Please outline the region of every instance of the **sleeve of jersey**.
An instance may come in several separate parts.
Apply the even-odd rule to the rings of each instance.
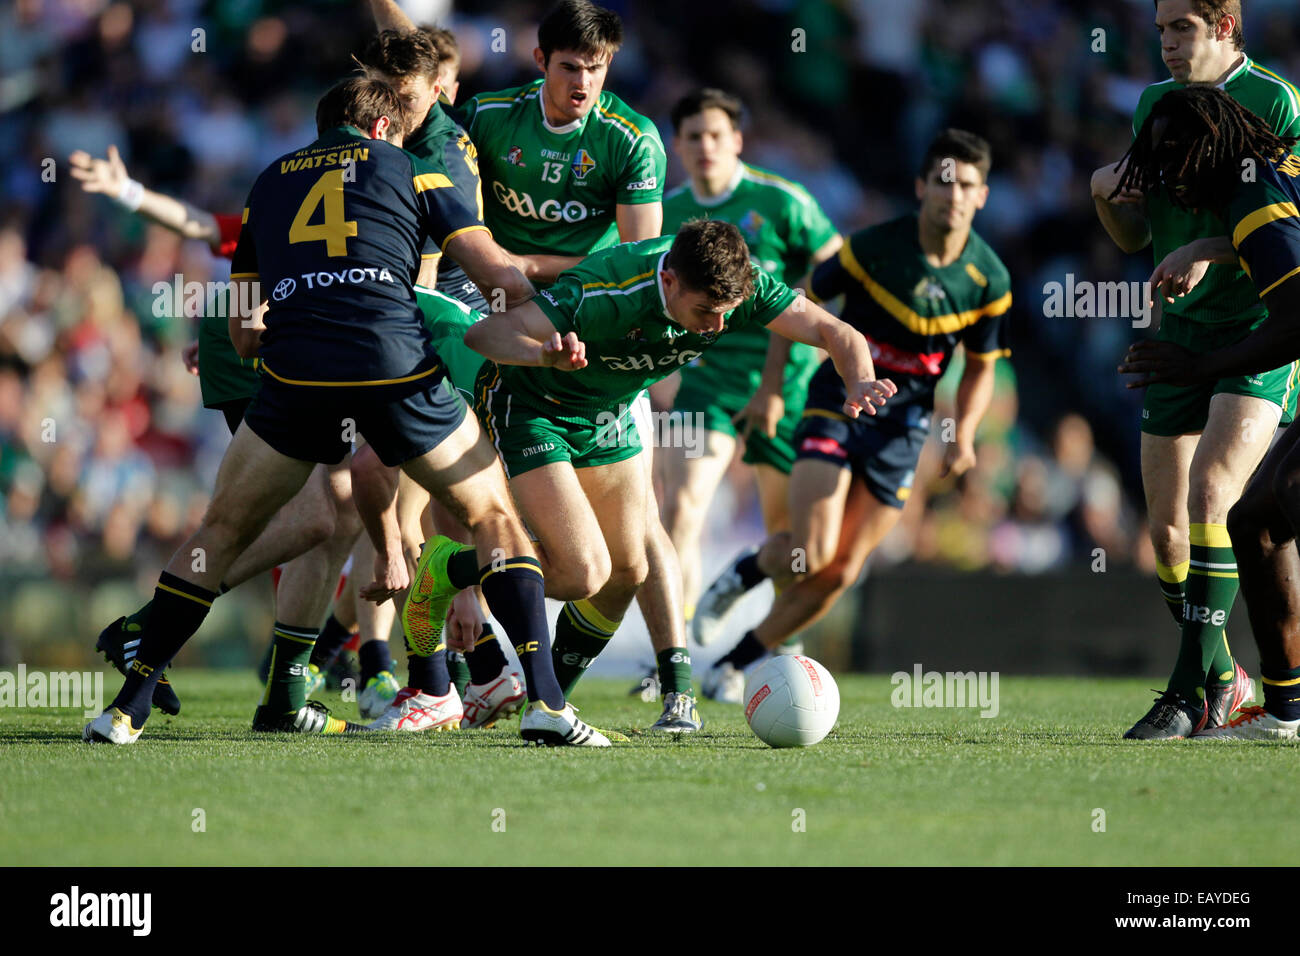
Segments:
[[[752,321],[758,324],[767,325],[788,308],[797,297],[796,293],[789,287],[762,270],[754,269],[755,289]]]
[[[807,194],[798,205],[797,219],[800,244],[810,257],[834,237],[838,231],[824,211],[812,196]]]
[[[666,171],[666,154],[658,136],[647,133],[639,137],[633,146],[623,171],[622,180],[618,188],[616,203],[629,205],[661,202]]]
[[[839,256],[834,256],[819,265],[813,272],[810,283],[809,298],[816,303],[824,303],[847,291],[851,280],[850,272],[845,268],[843,252],[850,247],[847,238]]]
[[[1253,190],[1254,201],[1243,207],[1236,207],[1230,221],[1236,222],[1231,236],[1242,267],[1254,283],[1261,298],[1285,281],[1300,273],[1300,212],[1294,202],[1283,200],[1282,196]]]
[[[578,316],[584,297],[581,277],[565,274],[558,281],[546,289],[540,291],[532,301],[538,306],[560,333],[577,332],[581,339],[582,333]]]
[[[483,206],[480,178],[465,164],[450,167],[446,172],[436,170],[433,165],[419,160],[412,160],[412,169],[417,205],[424,217],[428,233],[440,251],[445,251],[447,244],[456,237],[472,230],[488,231],[483,221]],[[432,252],[426,245],[424,253]]]
[[[219,234],[219,254],[224,257],[229,258],[233,256],[239,240],[243,217],[239,215],[227,214],[214,214]]]
[[[990,359],[1010,357],[1007,316],[1012,302],[1009,279],[1005,274],[998,277],[990,277],[989,298],[981,308],[978,320],[964,330],[961,339],[967,355]]]
[[[245,229],[241,226],[247,224],[250,216],[251,200],[250,196],[250,206],[245,207],[242,217],[227,217],[233,219],[239,218],[241,227],[237,235],[237,243],[232,255],[231,279],[257,279],[259,275],[255,246],[251,229]],[[223,250],[225,233],[223,229]]]

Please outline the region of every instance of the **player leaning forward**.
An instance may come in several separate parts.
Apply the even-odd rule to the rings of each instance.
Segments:
[[[232,283],[255,282],[254,290],[272,290],[264,324],[232,314],[230,333],[241,355],[259,354],[264,381],[222,460],[212,501],[197,532],[178,550],[159,578],[152,611],[126,681],[108,709],[84,728],[84,739],[126,745],[139,737],[160,672],[204,620],[229,564],[303,484],[316,462],[337,462],[349,451],[349,424],[363,435],[386,465],[397,466],[460,513],[481,549],[507,558],[482,569],[477,577],[492,611],[519,648],[531,702],[520,726],[525,739],[554,744],[609,745],[566,706],[551,666],[540,566],[513,506],[494,450],[459,398],[443,385],[442,366],[425,330],[413,290],[426,233],[445,246],[458,236],[474,235],[490,243],[475,210],[455,201],[436,168],[399,148],[406,126],[406,113],[392,88],[370,79],[349,79],[329,90],[317,108],[317,143],[271,164],[253,184],[233,265]],[[496,248],[500,279],[513,302],[527,298],[533,289],[505,252]],[[321,725],[322,733],[359,729],[307,704],[289,717],[297,727]],[[406,586],[406,566],[400,565],[389,580],[394,590]],[[203,570],[195,571],[194,553],[204,554]],[[312,642],[304,640],[303,668]]]
[[[578,650],[587,665],[603,650],[646,576],[646,473],[639,460],[643,439],[626,410],[642,390],[672,373],[727,336],[758,324],[785,338],[826,349],[845,391],[837,410],[850,419],[875,412],[896,389],[891,381],[877,381],[867,342],[857,331],[752,265],[745,240],[735,225],[719,221],[692,221],[674,235],[624,244],[591,255],[533,300],[481,320],[466,333],[465,343],[491,360],[478,375],[475,406],[503,460],[522,513],[545,554],[575,592],[589,594]],[[457,590],[474,583],[483,555],[445,539],[436,539],[426,548],[415,584],[428,580],[432,618],[437,619]],[[542,487],[561,491],[542,498],[532,491]]]
[[[1224,628],[1238,590],[1237,569],[1226,524],[1227,515],[1267,450],[1277,425],[1290,422],[1295,408],[1295,366],[1279,360],[1279,366],[1257,375],[1235,375],[1197,385],[1154,384],[1146,391],[1141,422],[1141,467],[1160,588],[1181,630],[1180,649],[1165,691],[1124,736],[1131,739],[1177,738],[1226,723],[1231,713],[1253,694],[1252,683],[1231,655]],[[1165,190],[1117,189],[1125,167],[1117,163],[1094,172],[1092,189],[1100,220],[1118,247],[1131,254],[1151,244],[1158,264],[1154,280],[1173,276],[1163,291],[1181,293],[1164,304],[1157,338],[1205,353],[1239,342],[1268,316],[1251,280],[1235,262],[1223,222],[1207,209],[1192,210],[1175,205]],[[1163,96],[1189,86],[1218,87],[1264,120],[1276,135],[1300,133],[1300,96],[1291,84],[1253,62],[1244,52],[1240,0],[1158,0],[1154,9],[1162,56],[1173,77],[1144,90],[1134,117],[1134,134]],[[1208,245],[1210,254],[1225,253],[1222,263],[1198,269],[1204,278],[1184,295],[1195,256]]]

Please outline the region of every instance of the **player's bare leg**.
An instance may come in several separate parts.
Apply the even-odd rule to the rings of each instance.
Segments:
[[[1242,716],[1219,728],[1206,731],[1192,739],[1295,739],[1300,728],[1300,695],[1295,691],[1300,674],[1300,554],[1296,545],[1296,530],[1300,525],[1300,430],[1289,428],[1269,452],[1239,502],[1230,510],[1227,522],[1237,560],[1240,585],[1259,651],[1264,708],[1242,708]]]
[[[1186,736],[1204,726],[1217,726],[1226,721],[1231,712],[1253,694],[1249,679],[1233,659],[1223,630],[1238,588],[1236,562],[1226,524],[1227,514],[1267,450],[1280,416],[1280,408],[1260,398],[1219,393],[1211,399],[1207,424],[1195,446],[1187,472],[1188,565],[1183,594],[1182,637],[1178,657],[1166,689],[1149,712],[1124,735],[1131,739],[1157,739]],[[1167,528],[1168,515],[1162,517],[1161,528]],[[1148,476],[1144,457],[1144,482]]]
[[[149,716],[154,686],[163,669],[189,637],[197,630],[219,592],[220,583],[233,562],[308,479],[314,464],[282,456],[242,423],[232,440],[219,467],[214,493],[199,529],[177,550],[160,577],[151,612],[144,627],[139,648],[123,687],[103,716],[87,728],[88,737],[105,738],[102,730],[120,731],[133,739]],[[103,729],[97,725],[108,718]]]
[[[709,507],[734,454],[736,441],[734,437],[715,430],[706,430],[703,453],[698,457],[688,457],[686,448],[670,445],[656,449],[655,463],[664,491],[661,511],[663,523],[677,552],[681,567],[687,619],[692,616],[695,602],[700,590],[702,573],[700,555],[701,537]]]

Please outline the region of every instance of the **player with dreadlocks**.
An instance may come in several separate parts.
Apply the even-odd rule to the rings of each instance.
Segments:
[[[1267,307],[1268,317],[1237,343],[1214,351],[1195,352],[1171,342],[1146,341],[1134,344],[1119,371],[1141,375],[1130,387],[1159,383],[1191,385],[1265,371],[1280,359],[1300,357],[1300,158],[1291,153],[1296,137],[1276,135],[1268,124],[1217,89],[1199,87],[1170,94],[1155,107],[1134,144],[1121,186],[1153,191],[1163,185],[1178,206],[1208,210],[1225,219],[1235,254]],[[1263,462],[1238,503],[1229,511],[1227,525],[1261,660],[1264,707],[1243,708],[1240,716],[1223,726],[1201,732],[1194,739],[1297,739],[1300,721],[1300,558],[1295,533],[1300,526],[1300,427],[1288,427]]]
[[[1287,364],[1250,376],[1233,376],[1188,387],[1159,381],[1146,390],[1140,426],[1142,478],[1160,589],[1181,631],[1179,650],[1167,686],[1147,713],[1125,733],[1127,739],[1185,738],[1199,729],[1224,725],[1235,709],[1253,696],[1253,683],[1231,654],[1224,629],[1239,585],[1226,518],[1269,445],[1278,424],[1289,424],[1295,405],[1296,366]],[[1161,298],[1158,338],[1203,354],[1238,343],[1268,314],[1248,275],[1238,265],[1222,222],[1203,204],[1193,208],[1175,201],[1169,190],[1143,175],[1131,174],[1125,163],[1141,162],[1149,148],[1139,137],[1127,160],[1095,171],[1091,188],[1100,221],[1118,246],[1131,254],[1151,244],[1157,265],[1151,281]],[[1245,52],[1240,0],[1155,0],[1155,25],[1170,78],[1147,87],[1140,98],[1133,122],[1135,136],[1163,99],[1181,90],[1216,87],[1259,116],[1276,136],[1300,134],[1300,94],[1285,80],[1255,63]],[[1172,176],[1189,154],[1167,161]]]

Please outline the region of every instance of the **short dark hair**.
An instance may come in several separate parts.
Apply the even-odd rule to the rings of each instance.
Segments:
[[[979,170],[982,180],[987,181],[992,162],[992,153],[989,143],[981,137],[966,130],[947,128],[940,132],[931,142],[924,155],[919,174],[922,179],[927,178],[935,165],[944,159],[949,158],[974,165]]]
[[[672,107],[671,120],[675,134],[679,132],[685,119],[712,108],[720,109],[728,116],[734,129],[739,129],[744,112],[744,106],[739,98],[723,90],[715,88],[702,88],[683,97]]]
[[[754,293],[753,267],[748,247],[739,229],[733,224],[719,220],[695,219],[684,224],[676,234],[665,263],[665,268],[671,268],[687,289],[705,294],[711,303],[721,303],[750,298]]]
[[[1244,30],[1242,20],[1242,9],[1241,0],[1190,0],[1190,5],[1194,14],[1202,18],[1212,28],[1216,27],[1223,17],[1229,15],[1234,17],[1235,26],[1231,38],[1235,49],[1240,50],[1244,49]],[[1154,5],[1158,10],[1159,0],[1155,0]]]
[[[440,69],[448,65],[459,67],[461,60],[459,45],[453,33],[448,29],[430,25],[424,25],[418,29],[431,40],[436,52]]]
[[[420,30],[405,32],[393,30],[384,30],[370,38],[357,60],[363,67],[397,78],[413,75],[426,77],[432,81],[437,77],[439,57],[435,44],[428,34]]]
[[[623,43],[622,23],[618,14],[586,0],[561,0],[545,16],[538,26],[538,43],[547,64],[552,53],[558,50],[573,50],[584,55],[611,58]]]
[[[392,87],[378,80],[363,76],[352,76],[337,83],[317,102],[316,119],[318,135],[339,126],[350,125],[368,132],[381,115],[390,118],[392,132],[406,133],[409,129],[409,116],[401,100]]]

